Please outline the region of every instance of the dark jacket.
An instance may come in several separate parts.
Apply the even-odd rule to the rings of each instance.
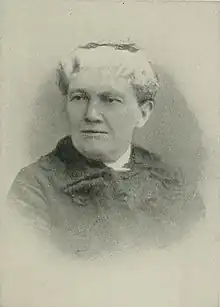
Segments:
[[[187,186],[179,172],[174,172],[155,155],[137,146],[133,146],[130,160],[127,166],[131,170],[127,172],[116,172],[102,163],[85,158],[74,148],[70,137],[68,136],[61,140],[53,151],[42,157],[36,162],[21,170],[14,181],[8,196],[8,200],[13,209],[16,210],[38,229],[48,233],[51,240],[61,251],[79,255],[91,255],[98,254],[103,252],[152,246],[165,246],[180,239],[205,212],[200,198],[193,187]]]

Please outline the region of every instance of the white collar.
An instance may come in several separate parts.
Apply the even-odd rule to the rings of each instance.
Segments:
[[[127,163],[128,163],[130,158],[131,152],[131,145],[129,145],[128,149],[117,161],[110,163],[103,163],[107,166],[115,170],[116,171],[126,171],[130,170],[127,168],[122,167]]]

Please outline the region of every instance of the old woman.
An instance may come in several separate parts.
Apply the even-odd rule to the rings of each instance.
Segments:
[[[90,43],[75,49],[68,59],[59,63],[57,70],[57,83],[62,94],[65,98],[65,110],[67,115],[70,131],[69,135],[60,140],[54,150],[19,172],[8,195],[8,206],[20,215],[38,231],[45,233],[53,244],[62,252],[80,256],[89,256],[118,251],[124,251],[151,246],[165,246],[181,238],[203,214],[203,206],[195,197],[196,192],[185,184],[180,172],[177,172],[167,165],[155,154],[133,144],[134,131],[144,126],[155,106],[155,98],[159,85],[159,80],[144,52],[132,44]]]

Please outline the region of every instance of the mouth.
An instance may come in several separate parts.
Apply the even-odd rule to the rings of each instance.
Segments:
[[[102,131],[93,129],[90,129],[86,130],[82,130],[81,132],[82,134],[91,135],[105,135],[109,134],[105,131]]]

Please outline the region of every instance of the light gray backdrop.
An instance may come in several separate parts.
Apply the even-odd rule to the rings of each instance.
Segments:
[[[217,3],[148,3],[128,1],[115,3],[111,2],[75,2],[56,0],[20,1],[8,0],[5,6],[2,22],[3,27],[1,64],[3,80],[1,89],[2,119],[1,193],[3,198],[20,168],[30,163],[53,148],[59,138],[67,132],[64,117],[62,113],[62,100],[55,86],[54,71],[57,61],[79,43],[100,39],[124,40],[129,39],[146,48],[150,59],[155,63],[162,81],[162,88],[157,100],[157,106],[155,112],[142,132],[136,136],[136,141],[161,154],[168,161],[183,167],[188,177],[193,181],[197,179],[202,163],[204,168],[200,190],[207,208],[208,224],[200,231],[187,244],[170,251],[154,252],[108,263],[84,264],[73,264],[46,250],[41,253],[39,245],[33,239],[33,248],[28,251],[25,239],[17,246],[10,246],[9,253],[11,258],[16,260],[4,279],[6,305],[12,307],[28,306],[57,307],[63,306],[92,307],[142,306],[197,307],[217,306],[217,293],[219,289],[219,198],[219,157],[218,153],[219,121],[219,20]],[[8,257],[3,267],[7,269]],[[25,268],[32,263],[32,270]],[[21,267],[15,264],[21,261]],[[19,233],[16,225],[14,230]]]

